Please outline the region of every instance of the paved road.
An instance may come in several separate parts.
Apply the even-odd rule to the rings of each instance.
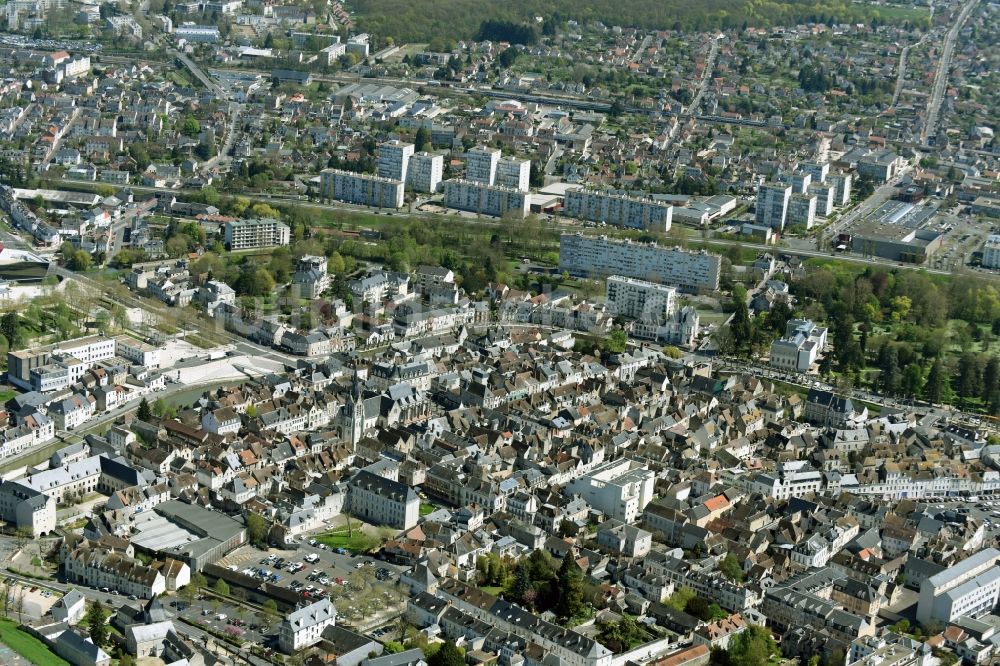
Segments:
[[[948,80],[955,44],[962,27],[966,22],[974,7],[978,4],[978,0],[969,0],[960,11],[957,19],[946,35],[941,55],[936,72],[931,94],[928,100],[927,111],[924,124],[920,134],[921,143],[926,145],[930,136],[936,134],[940,111],[945,90]]]

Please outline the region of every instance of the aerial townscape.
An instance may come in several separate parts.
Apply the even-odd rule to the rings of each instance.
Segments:
[[[994,0],[504,0],[6,0],[0,13],[0,666],[997,666],[1000,662],[1000,137],[1000,5]]]

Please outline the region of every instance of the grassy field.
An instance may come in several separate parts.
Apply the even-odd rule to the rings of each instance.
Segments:
[[[354,554],[367,552],[378,545],[378,539],[363,532],[359,525],[351,531],[345,526],[316,537],[317,541],[326,545],[331,549],[342,548]]]
[[[38,639],[19,629],[15,622],[5,619],[0,619],[0,641],[30,662],[39,666],[69,666],[69,663],[52,652]]]
[[[436,507],[429,503],[425,502],[421,502],[419,509],[419,515],[424,516],[428,515],[434,511],[435,511]]]

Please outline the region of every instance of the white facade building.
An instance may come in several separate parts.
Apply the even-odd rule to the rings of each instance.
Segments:
[[[415,154],[410,158],[406,183],[413,191],[424,193],[432,193],[436,192],[443,178],[443,155],[424,152],[420,152]]]
[[[807,229],[811,229],[815,222],[817,207],[817,196],[813,194],[793,194],[789,200],[786,222],[789,225],[804,225]]]
[[[759,189],[756,205],[756,223],[780,231],[784,229],[787,217],[789,203],[792,192],[792,186],[787,184],[774,182],[761,185]]]
[[[224,229],[224,238],[225,246],[231,251],[282,246],[288,245],[290,241],[290,228],[274,218],[258,218],[260,219],[238,220],[226,222]]]
[[[404,186],[401,180],[384,178],[372,175],[348,172],[332,169],[326,169],[321,172],[321,194],[325,198],[367,206],[383,208],[401,208],[404,202]]]
[[[480,183],[491,185],[495,183],[501,153],[499,149],[480,146],[469,150],[466,154],[467,159],[465,180]]]
[[[526,192],[496,185],[488,185],[484,183],[453,179],[445,182],[445,191],[444,204],[448,207],[490,216],[501,217],[508,213],[522,220],[528,214],[530,199]]]
[[[504,157],[498,161],[497,166],[495,184],[525,192],[529,191],[530,183],[530,160],[511,157]]]
[[[303,648],[314,644],[320,640],[323,631],[327,626],[336,625],[336,609],[328,599],[323,599],[314,603],[292,612],[283,621],[279,629],[279,646],[282,652],[291,654]]]
[[[606,295],[608,303],[613,306],[618,315],[638,320],[648,324],[657,325],[663,324],[673,313],[676,307],[676,288],[633,278],[615,275],[607,278]]]
[[[990,234],[984,244],[983,251],[982,266],[986,268],[995,269],[1000,269],[1000,234]]]
[[[812,321],[794,319],[787,322],[785,336],[773,342],[771,346],[769,362],[772,367],[799,372],[807,372],[827,343],[827,329],[816,326]]]
[[[664,232],[670,229],[673,213],[673,206],[669,203],[633,197],[595,190],[579,189],[567,191],[564,203],[564,214],[574,218],[630,228],[651,229]]]
[[[562,234],[560,241],[560,268],[573,274],[594,277],[618,275],[678,286],[679,290],[693,292],[718,290],[721,268],[721,257],[703,251],[697,252],[629,241],[619,241],[604,237],[590,237],[579,234]]]
[[[601,464],[591,472],[572,481],[567,485],[564,491],[567,495],[578,495],[592,507],[602,512],[608,517],[627,523],[633,523],[653,497],[655,474],[644,464],[624,458]]]
[[[379,145],[379,151],[377,172],[379,177],[406,182],[409,162],[414,153],[414,145],[397,140],[393,140]]]
[[[987,548],[948,568],[924,580],[921,585],[916,618],[924,626],[931,621],[950,622],[962,616],[977,617],[993,611],[1000,597],[1000,567],[996,564],[1000,556],[1000,551],[994,548]]]

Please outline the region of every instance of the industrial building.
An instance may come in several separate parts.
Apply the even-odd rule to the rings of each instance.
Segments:
[[[911,263],[922,263],[941,248],[944,238],[942,234],[930,228],[929,223],[937,211],[933,207],[890,200],[874,211],[866,220],[852,228],[850,238],[850,247],[853,252],[871,257],[879,257],[893,261]]]

